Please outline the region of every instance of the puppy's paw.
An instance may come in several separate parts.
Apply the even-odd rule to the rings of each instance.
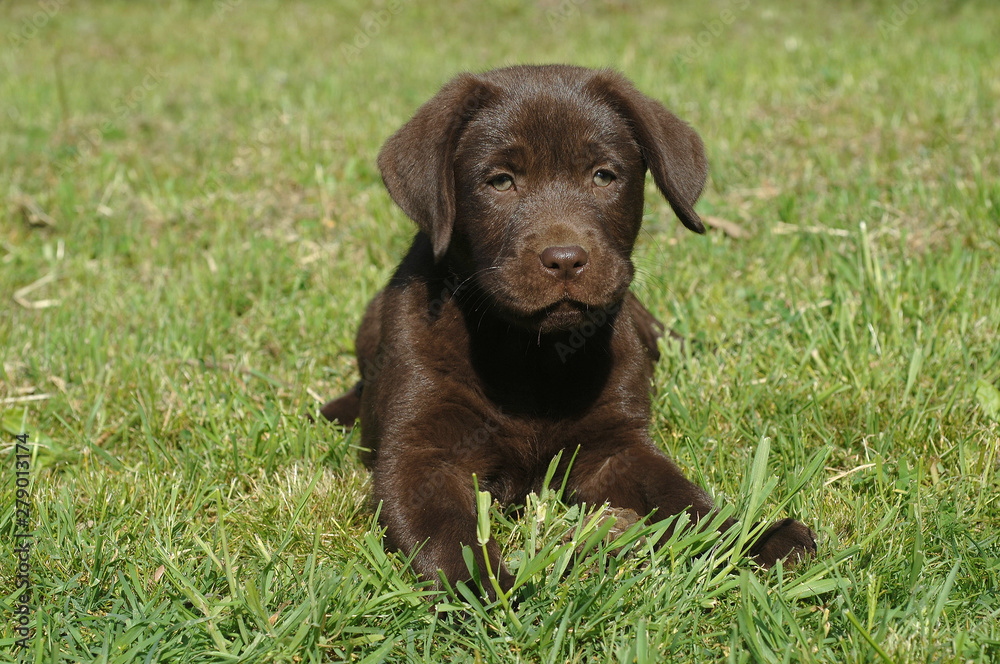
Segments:
[[[360,416],[362,383],[359,382],[347,393],[324,404],[320,410],[321,415],[328,421],[350,428]],[[314,419],[310,415],[310,420]]]
[[[620,508],[607,505],[596,523],[596,528],[601,528],[610,520],[612,524],[608,532],[603,539],[604,544],[606,545],[618,538],[642,519],[634,510],[627,508]],[[561,539],[562,543],[572,542],[577,530],[573,529],[563,535]],[[582,556],[587,552],[586,543],[582,541],[576,549],[577,556]],[[617,548],[609,551],[610,555],[617,556],[622,549]]]
[[[788,568],[816,554],[817,550],[814,532],[804,524],[791,518],[787,518],[774,524],[764,531],[751,547],[748,553],[751,558],[765,569],[769,569],[779,560],[783,560],[783,566]]]

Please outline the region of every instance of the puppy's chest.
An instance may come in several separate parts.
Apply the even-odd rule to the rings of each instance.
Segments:
[[[600,331],[581,343],[570,333],[557,336],[541,336],[537,332],[519,329],[484,312],[465,310],[454,297],[431,298],[431,306],[424,307],[425,294],[421,293],[419,329],[393,320],[389,324],[395,328],[393,349],[400,362],[426,368],[443,381],[472,396],[478,394],[492,405],[506,413],[538,417],[547,420],[580,416],[596,402],[615,392],[615,384],[624,379],[614,365],[610,329]]]
[[[495,435],[490,453],[477,459],[476,468],[467,468],[479,476],[482,487],[503,503],[520,502],[530,491],[539,492],[543,487],[544,480],[551,464],[558,458],[558,463],[555,476],[561,478],[580,445],[588,446],[583,427],[578,427],[572,422],[557,422],[529,421],[521,417],[508,420]]]

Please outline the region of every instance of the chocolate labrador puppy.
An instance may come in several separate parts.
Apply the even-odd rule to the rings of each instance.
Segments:
[[[415,555],[412,565],[422,578],[437,581],[440,569],[451,583],[470,578],[461,545],[472,545],[481,570],[486,570],[477,542],[473,474],[481,487],[504,504],[517,503],[540,485],[553,457],[563,451],[559,479],[568,474],[566,499],[593,505],[606,503],[660,520],[688,509],[695,521],[713,511],[712,497],[688,479],[650,439],[650,382],[662,327],[629,290],[634,271],[630,256],[640,229],[646,170],[686,228],[702,234],[704,226],[693,208],[708,174],[703,145],[695,131],[616,72],[567,66],[519,66],[455,77],[386,142],[377,161],[391,197],[421,229],[394,276],[368,306],[355,344],[362,380],[346,395],[324,405],[324,417],[350,426],[360,416],[366,464],[373,469],[373,493],[389,545]],[[815,553],[814,533],[800,522],[787,518],[764,531],[749,553],[762,566]],[[488,556],[504,590],[513,586],[495,541],[488,543]]]

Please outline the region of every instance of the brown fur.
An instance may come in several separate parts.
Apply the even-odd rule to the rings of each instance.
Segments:
[[[697,233],[705,230],[693,207],[707,177],[707,164],[699,135],[660,104],[640,93],[618,73],[565,66],[519,66],[453,79],[386,143],[377,160],[390,195],[421,229],[394,276],[367,308],[356,342],[361,380],[350,393],[323,406],[324,417],[350,426],[360,415],[362,439],[388,543],[408,553],[420,547],[412,566],[424,578],[436,581],[438,569],[453,583],[469,577],[460,545],[476,545],[473,477],[501,503],[517,503],[539,486],[552,459],[559,451],[569,475],[566,498],[592,505],[606,503],[659,519],[688,510],[696,520],[713,511],[711,496],[690,481],[650,440],[650,380],[663,327],[629,291],[634,269],[630,257],[641,223],[646,169],[683,223]],[[787,518],[765,531],[750,552],[765,567],[784,557],[799,558],[815,551],[814,534],[801,523]],[[513,584],[493,540],[487,550],[504,588]]]

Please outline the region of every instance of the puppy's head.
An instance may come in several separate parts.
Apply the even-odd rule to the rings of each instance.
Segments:
[[[586,322],[588,310],[613,308],[624,298],[634,273],[630,257],[641,224],[645,173],[648,168],[659,188],[685,226],[699,233],[705,230],[693,208],[708,174],[702,142],[694,131],[657,102],[641,94],[627,80],[614,72],[555,65],[511,67],[479,75],[463,74],[450,82],[383,146],[378,163],[391,196],[431,239],[436,261],[448,260],[461,275],[470,277],[484,296],[480,303],[511,323],[543,332],[570,329]]]

